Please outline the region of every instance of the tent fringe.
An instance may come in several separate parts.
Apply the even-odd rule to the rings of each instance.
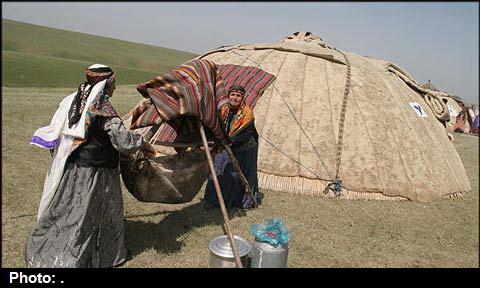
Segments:
[[[295,194],[308,195],[327,197],[337,197],[329,190],[327,194],[323,194],[328,184],[328,181],[308,179],[309,178],[294,176],[281,176],[265,173],[258,171],[259,184],[260,188],[273,191],[284,192]],[[399,196],[388,196],[378,192],[361,192],[350,190],[343,188],[341,195],[336,198],[343,199],[363,199],[374,200],[399,201],[408,200],[408,198]],[[442,198],[456,198],[464,196],[464,192],[455,192],[442,196]]]
[[[331,191],[324,195],[325,188],[329,185],[327,181],[309,179],[304,177],[293,176],[293,177],[269,174],[258,171],[259,186],[263,189],[275,191],[284,192],[295,194],[308,195],[327,197],[336,197]],[[380,193],[372,192],[359,192],[350,190],[343,188],[340,196],[337,197],[341,199],[360,199],[383,200],[391,201],[408,200],[407,198],[398,196],[387,196]]]
[[[335,196],[330,190],[328,194],[324,194],[324,191],[328,184],[328,181],[309,179],[304,177],[292,176],[281,176],[264,173],[258,170],[258,175],[259,187],[262,189],[281,192],[285,192],[294,194],[307,195],[345,199],[361,199],[374,200],[397,201],[401,201],[408,200],[408,198],[399,196],[387,196],[378,192],[359,192],[343,188],[340,196]],[[459,191],[461,192],[455,192],[442,196],[443,199],[450,198],[457,198],[461,197],[466,193]],[[169,154],[158,151],[159,155],[167,155]]]
[[[455,193],[451,193],[443,196],[442,198],[457,198],[462,197],[464,196],[464,192],[453,192]]]

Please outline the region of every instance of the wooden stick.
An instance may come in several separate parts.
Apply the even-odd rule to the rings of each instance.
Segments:
[[[159,145],[162,146],[173,147],[186,148],[191,147],[195,148],[201,146],[203,146],[203,142],[189,142],[191,143],[183,142],[168,142],[155,140],[153,144]],[[214,144],[209,144],[210,147],[214,147]]]
[[[223,196],[221,190],[213,163],[212,156],[211,156],[204,128],[199,119],[198,122],[200,133],[207,158],[217,196],[220,206],[227,233],[227,236],[230,242],[231,247],[234,255],[235,262],[238,268],[243,268],[241,261],[233,235],[231,230],[230,223],[224,201]]]
[[[246,193],[248,193],[254,205],[254,208],[258,208],[258,205],[255,197],[254,196],[249,184],[240,167],[238,161],[234,155],[231,149],[228,145],[224,144],[224,147],[228,154],[232,162],[234,168],[237,172],[240,178],[240,179],[244,186]]]

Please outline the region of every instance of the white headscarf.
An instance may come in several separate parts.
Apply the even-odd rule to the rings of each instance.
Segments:
[[[54,154],[44,185],[43,192],[38,211],[37,222],[47,210],[55,194],[62,177],[67,158],[75,150],[74,139],[85,139],[86,135],[85,123],[85,119],[88,108],[92,102],[99,94],[103,92],[107,80],[102,80],[95,85],[87,98],[87,102],[80,119],[77,123],[68,129],[68,113],[76,92],[63,99],[53,117],[49,126],[42,127],[35,131],[30,143],[39,147],[47,149],[54,149]]]

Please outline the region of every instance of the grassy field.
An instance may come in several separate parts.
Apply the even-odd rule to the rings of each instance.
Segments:
[[[129,84],[138,83],[140,79],[146,80],[161,73],[166,72],[197,56],[193,53],[114,39],[24,23],[10,20],[2,19],[2,80],[3,86],[14,87],[70,87],[77,84],[79,76],[83,77],[84,69],[94,63],[102,63],[110,66],[122,74],[119,84]]]
[[[247,212],[246,216],[232,218],[232,225],[235,233],[252,242],[253,238],[248,231],[249,226],[270,217],[281,217],[292,232],[288,263],[290,267],[479,267],[479,187],[478,138],[455,133],[455,144],[464,162],[473,190],[458,199],[439,200],[429,204],[409,202],[328,199],[319,197],[260,191],[265,194],[264,202],[260,209]],[[34,224],[45,175],[51,158],[48,152],[28,144],[31,135],[38,127],[47,125],[60,100],[72,91],[72,89],[26,88],[4,88],[2,95],[2,267],[25,267],[23,255],[26,240]],[[200,202],[203,191],[190,203],[183,205],[167,205],[138,202],[123,188],[125,206],[126,244],[132,255],[122,267],[208,267],[208,243],[214,237],[222,234],[220,210],[204,210]],[[120,114],[126,113],[140,98],[133,85],[119,86],[112,102]]]
[[[58,58],[54,57],[29,54],[20,52],[6,51],[2,51],[2,66],[4,67],[2,75],[2,83],[13,84],[17,87],[60,87],[69,83],[72,88],[79,84],[79,80],[84,79],[85,75],[85,69],[93,63],[91,62]],[[152,78],[162,73],[148,71],[138,70],[114,65],[110,65],[116,73],[118,85],[138,83]]]

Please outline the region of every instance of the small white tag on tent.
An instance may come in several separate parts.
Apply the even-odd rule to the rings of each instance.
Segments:
[[[458,116],[458,114],[454,109],[452,105],[448,104],[447,107],[450,115],[454,117]]]
[[[427,117],[427,114],[423,108],[419,103],[415,102],[411,102],[409,103],[416,113],[418,117]]]

